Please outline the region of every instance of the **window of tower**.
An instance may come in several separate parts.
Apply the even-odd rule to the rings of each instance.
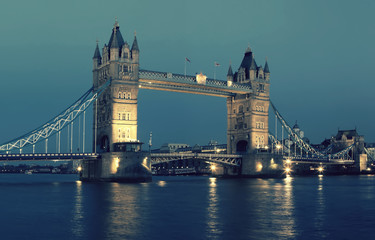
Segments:
[[[130,72],[127,70],[129,70],[127,65],[124,65],[123,68],[123,72],[128,73],[126,72]]]
[[[121,100],[122,96],[122,92],[119,92],[118,94],[118,98],[120,98]]]
[[[131,99],[131,94],[132,93],[128,92],[126,98],[127,99]]]
[[[127,59],[129,54],[127,53],[129,52],[124,52],[124,58],[126,58]]]
[[[259,91],[264,92],[265,89],[263,84],[259,84]]]
[[[239,113],[243,113],[243,105],[240,105],[239,108]]]
[[[126,138],[129,139],[130,139],[130,128],[127,128],[126,131]]]

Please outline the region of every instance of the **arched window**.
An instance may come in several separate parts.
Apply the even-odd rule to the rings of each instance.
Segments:
[[[119,92],[118,94],[118,98],[120,98],[121,100],[122,96],[122,92]]]
[[[127,99],[131,99],[131,93],[129,91],[127,94]]]

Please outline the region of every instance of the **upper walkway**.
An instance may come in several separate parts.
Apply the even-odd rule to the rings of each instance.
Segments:
[[[210,79],[206,79],[206,81],[199,84],[195,76],[186,76],[179,74],[174,74],[165,72],[161,72],[145,70],[139,70],[139,76],[140,88],[147,89],[170,91],[179,92],[199,94],[206,95],[222,97],[234,96],[236,94],[248,94],[253,92],[251,86],[244,84],[232,83],[229,87],[227,81]]]

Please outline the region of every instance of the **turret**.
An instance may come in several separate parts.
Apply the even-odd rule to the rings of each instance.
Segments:
[[[230,87],[233,83],[233,72],[231,66],[231,65],[230,63],[227,75],[227,86]]]
[[[138,76],[139,64],[139,49],[136,36],[136,32],[134,32],[134,39],[131,50],[131,55],[133,62],[132,68],[133,70],[133,74],[136,76]]]
[[[270,80],[270,73],[268,65],[267,58],[266,60],[264,70],[265,79],[268,81]]]
[[[131,50],[133,60],[134,59],[137,63],[139,60],[139,49],[136,36],[136,31],[134,34],[134,39]]]
[[[97,41],[96,47],[93,58],[93,68],[94,70],[98,68],[101,64],[101,56],[99,50],[98,43]]]

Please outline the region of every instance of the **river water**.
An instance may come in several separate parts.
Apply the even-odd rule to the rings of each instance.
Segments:
[[[81,183],[75,175],[41,175],[0,174],[0,239],[150,239],[374,239],[375,223],[375,176],[323,176],[297,177],[282,179],[226,179],[190,176],[154,177],[151,183],[134,184],[104,183]]]

